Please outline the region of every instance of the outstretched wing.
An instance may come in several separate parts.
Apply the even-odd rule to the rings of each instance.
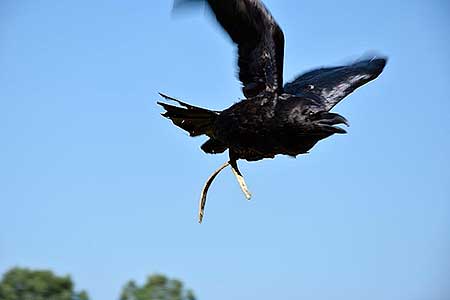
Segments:
[[[300,96],[311,97],[322,102],[325,108],[329,110],[335,106],[340,101],[355,90],[357,88],[378,77],[386,66],[387,58],[374,58],[369,60],[362,60],[346,66],[323,68],[310,71],[299,76],[292,82],[288,83],[284,86],[284,92],[287,93]]]
[[[283,84],[284,37],[283,32],[265,6],[258,0],[177,0],[175,5],[185,2],[199,2],[206,1],[215,15],[217,20],[233,41],[238,47],[238,56],[239,78],[243,85],[243,93],[248,98],[255,96],[264,91],[268,91],[273,92],[277,91],[281,92]]]

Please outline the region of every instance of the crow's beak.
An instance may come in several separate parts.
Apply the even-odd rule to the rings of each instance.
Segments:
[[[346,130],[343,129],[333,125],[344,124],[348,127],[349,127],[349,123],[347,119],[346,119],[342,116],[338,114],[326,112],[322,112],[316,122],[316,123],[321,129],[325,131],[334,133],[345,134]]]

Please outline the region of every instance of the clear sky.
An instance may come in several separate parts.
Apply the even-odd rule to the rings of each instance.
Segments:
[[[334,109],[352,122],[347,135],[334,136],[317,144],[310,154],[296,159],[284,157],[253,163],[239,163],[254,196],[251,202],[246,202],[230,170],[220,174],[211,189],[202,226],[196,220],[198,196],[207,176],[227,159],[227,155],[207,156],[199,148],[204,138],[193,139],[159,115],[162,109],[155,104],[159,91],[207,108],[224,109],[242,97],[236,74],[234,47],[221,30],[200,12],[171,17],[171,1],[64,0],[58,1],[0,0],[0,274],[14,266],[51,269],[60,274],[71,274],[78,288],[87,289],[93,300],[117,299],[122,285],[130,278],[142,283],[147,275],[157,271],[182,280],[203,300],[289,299],[328,300],[444,300],[450,297],[450,136],[450,34],[450,6],[448,1],[386,0],[362,1],[358,0],[264,1],[283,29],[286,37],[285,80],[314,67],[347,63],[369,52],[389,55],[389,63],[379,79],[358,90]]]

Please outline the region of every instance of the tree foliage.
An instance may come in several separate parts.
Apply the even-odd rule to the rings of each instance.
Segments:
[[[163,275],[156,274],[148,277],[146,283],[141,286],[137,285],[134,281],[129,281],[123,288],[120,300],[197,300],[191,290],[185,289],[182,282],[176,279],[170,279]]]
[[[0,283],[0,300],[89,300],[87,293],[83,291],[79,292],[74,292],[74,284],[69,276],[62,277],[54,275],[51,271],[45,270],[41,270],[35,271],[24,268],[14,268],[5,273]]]
[[[74,284],[69,276],[58,276],[47,270],[32,270],[25,268],[12,268],[4,274],[0,282],[0,300],[89,300],[88,294],[84,291],[76,292],[74,289]],[[120,300],[196,300],[192,290],[186,289],[180,280],[167,278],[166,276],[160,274],[156,274],[148,277],[144,284],[140,286],[133,281],[129,281],[123,288],[120,298]]]

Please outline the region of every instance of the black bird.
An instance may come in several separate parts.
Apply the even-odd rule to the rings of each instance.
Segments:
[[[178,102],[179,106],[158,102],[166,111],[162,115],[193,136],[205,135],[210,138],[200,147],[204,152],[212,154],[222,153],[229,149],[229,161],[216,170],[207,181],[201,193],[199,217],[201,223],[208,189],[214,179],[221,170],[230,165],[245,195],[249,199],[251,195],[237,166],[237,160],[257,161],[266,158],[273,158],[279,154],[294,156],[306,153],[319,141],[336,133],[341,135],[347,131],[335,125],[348,123],[344,116],[329,112],[336,104],[357,88],[378,77],[387,62],[386,58],[376,58],[361,60],[346,66],[322,68],[304,73],[291,82],[283,85],[284,34],[265,6],[258,0],[184,0],[180,2],[207,2],[217,20],[238,48],[239,78],[243,85],[242,89],[245,99],[222,111],[214,111],[193,106],[165,95],[160,95],[166,99]]]

